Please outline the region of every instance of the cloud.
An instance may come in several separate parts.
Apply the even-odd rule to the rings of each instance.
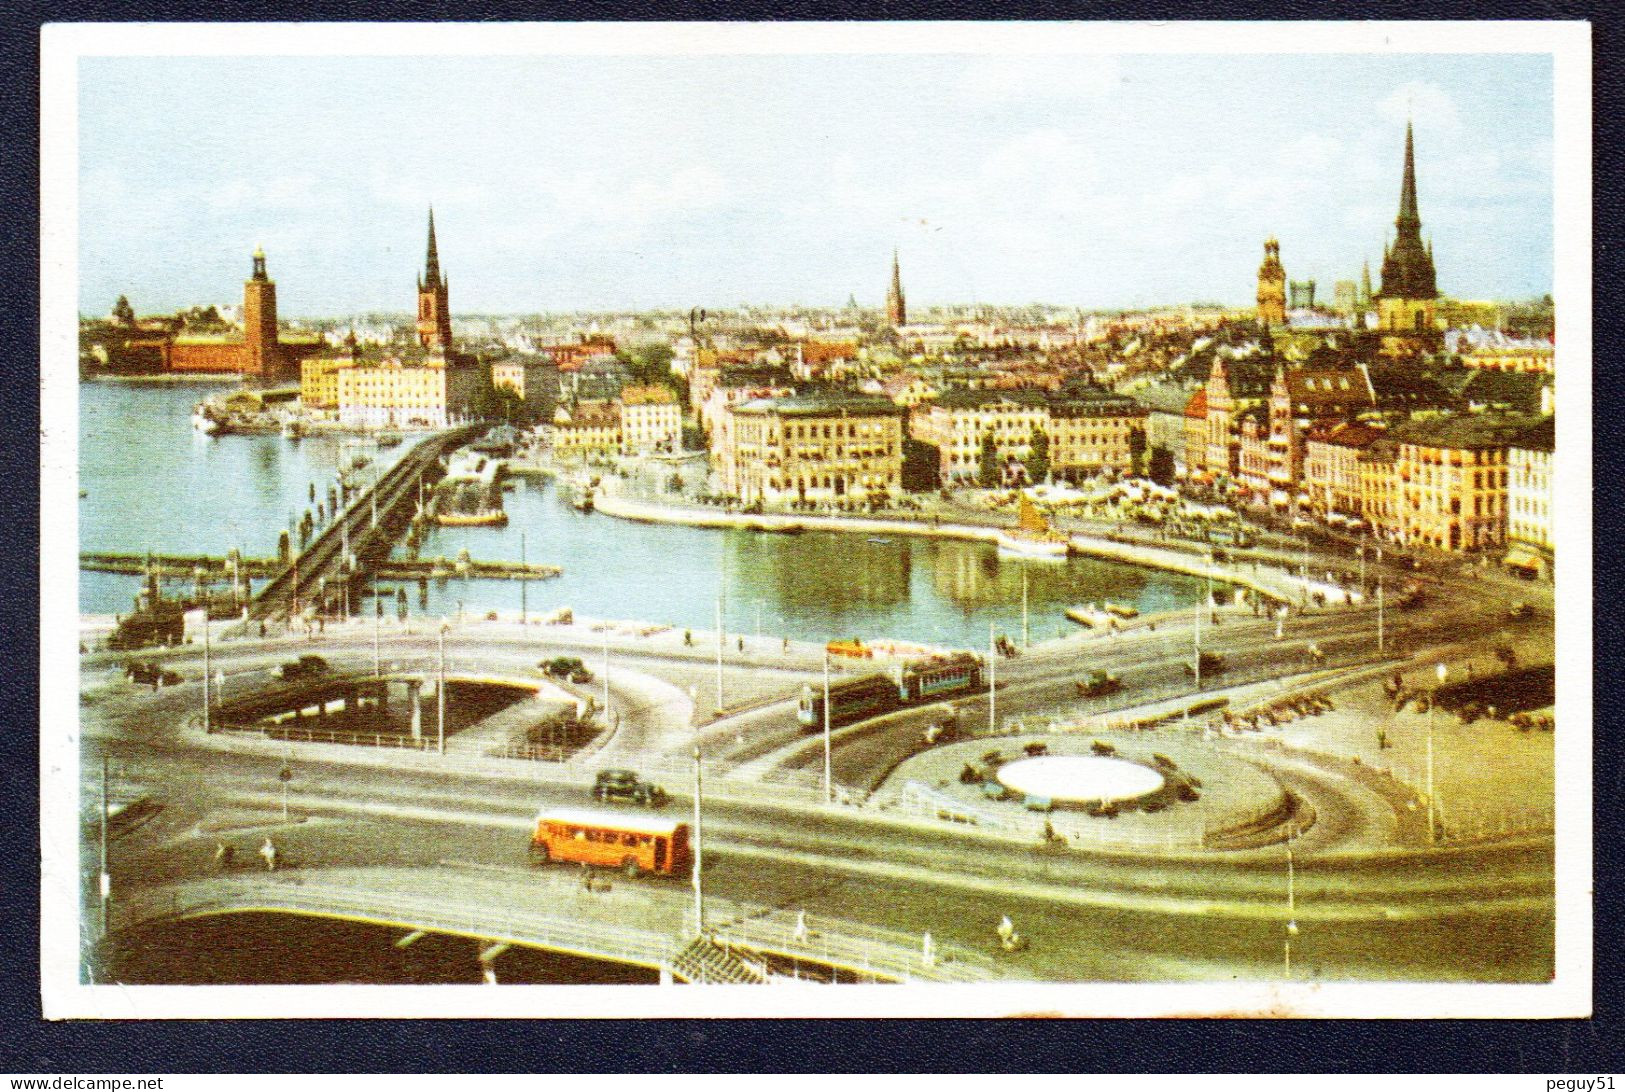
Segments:
[[[1397,87],[1389,96],[1378,103],[1378,112],[1387,119],[1401,125],[1408,119],[1414,120],[1418,129],[1444,133],[1456,133],[1461,127],[1461,120],[1455,103],[1449,94],[1436,84],[1426,81],[1411,81]]]

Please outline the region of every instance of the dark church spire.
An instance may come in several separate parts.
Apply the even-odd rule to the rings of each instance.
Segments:
[[[1422,240],[1416,185],[1413,127],[1407,122],[1402,183],[1399,210],[1395,222],[1395,237],[1391,246],[1386,248],[1381,274],[1381,296],[1396,299],[1433,299],[1437,297],[1435,269],[1429,247]]]
[[[439,266],[433,209],[431,204],[428,213],[428,222],[427,245],[424,282],[422,287],[431,288],[441,285],[442,279]]]

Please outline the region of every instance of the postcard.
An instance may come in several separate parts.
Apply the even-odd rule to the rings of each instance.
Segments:
[[[1575,1016],[1591,1011],[1590,31],[1583,23],[994,23],[49,25],[42,36],[42,823],[44,1013],[50,1018],[248,1016]]]

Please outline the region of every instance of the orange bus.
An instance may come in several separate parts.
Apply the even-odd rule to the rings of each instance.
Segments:
[[[563,808],[544,811],[537,816],[531,843],[532,863],[545,864],[555,860],[622,869],[630,877],[645,872],[661,875],[683,874],[692,867],[688,824],[673,819],[608,811]]]

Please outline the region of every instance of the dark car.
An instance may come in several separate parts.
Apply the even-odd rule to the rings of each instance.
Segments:
[[[622,769],[609,769],[598,772],[592,791],[593,799],[598,802],[625,801],[648,807],[660,807],[668,800],[665,791],[659,786],[641,779],[635,771]]]
[[[1204,675],[1216,674],[1224,671],[1226,667],[1226,660],[1221,654],[1209,652],[1201,652],[1199,659],[1200,672]],[[1196,675],[1198,662],[1186,660],[1182,665],[1187,675]]]
[[[314,655],[303,655],[296,660],[285,663],[278,668],[276,672],[278,677],[286,681],[308,678],[324,674],[329,670],[328,664],[322,657]]]
[[[542,672],[551,677],[572,678],[579,673],[587,673],[582,660],[579,657],[560,656],[547,660],[541,661],[538,665]]]

